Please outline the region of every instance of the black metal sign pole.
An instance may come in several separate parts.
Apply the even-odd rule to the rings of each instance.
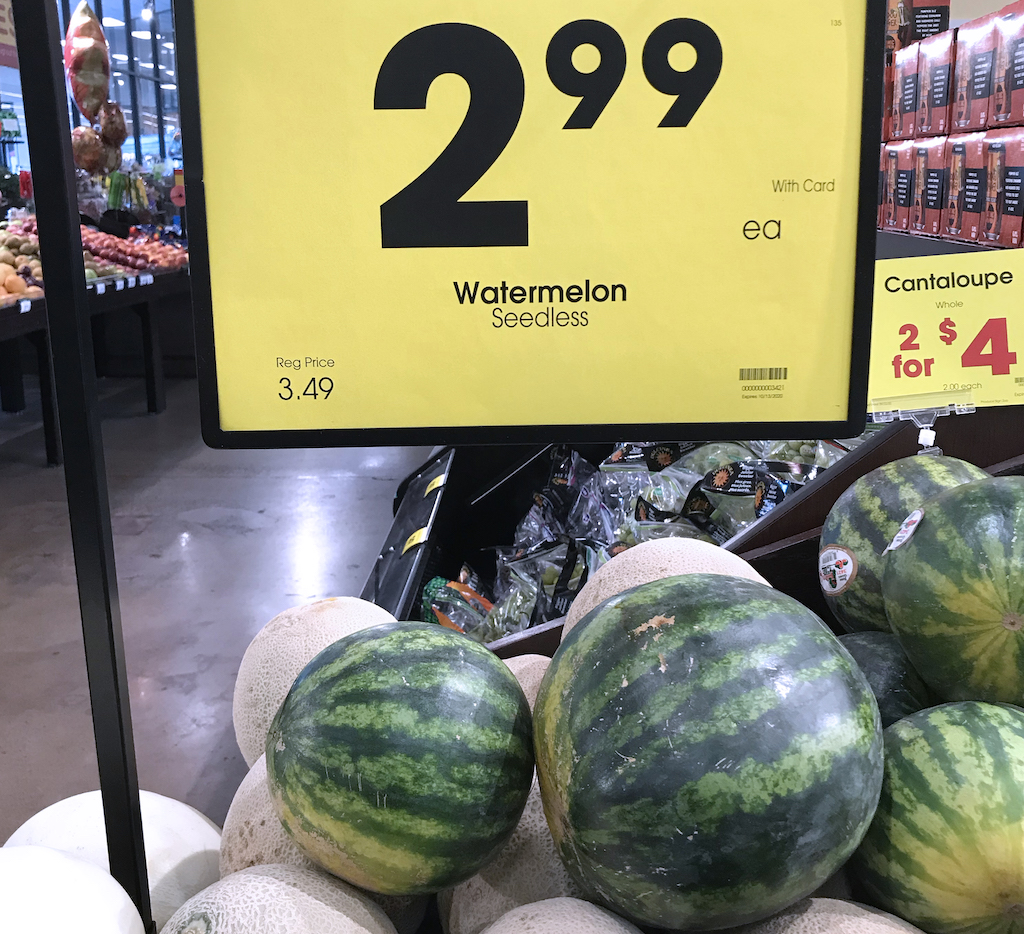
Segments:
[[[97,399],[88,303],[56,4],[47,0],[14,0],[13,7],[35,194],[41,255],[46,259],[46,302],[86,659],[111,874],[121,884],[138,907],[147,931],[155,931],[151,911],[115,570],[110,515]]]

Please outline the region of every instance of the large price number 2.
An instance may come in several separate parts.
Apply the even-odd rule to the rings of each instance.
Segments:
[[[438,76],[450,73],[462,76],[470,87],[470,104],[459,130],[433,163],[408,185],[381,206],[381,235],[383,248],[525,246],[529,243],[528,201],[460,201],[501,155],[517,128],[526,94],[522,68],[513,50],[494,33],[469,24],[445,23],[426,26],[403,37],[387,54],[376,78],[374,109],[425,109],[428,90]],[[563,129],[591,129],[617,90],[626,70],[626,51],[622,38],[610,25],[594,20],[579,20],[560,28],[548,45],[546,63],[549,79],[560,92],[581,99]],[[654,89],[676,98],[659,127],[686,127],[718,81],[722,66],[722,46],[716,34],[708,25],[694,19],[675,19],[659,25],[646,40],[642,57],[643,72]],[[671,49],[682,42],[691,45],[698,57],[690,70],[678,71],[668,62]],[[598,49],[601,63],[591,72],[580,72],[572,62],[573,53],[584,44]]]

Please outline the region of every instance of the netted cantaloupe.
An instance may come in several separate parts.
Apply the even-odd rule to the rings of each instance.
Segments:
[[[218,861],[221,836],[220,828],[199,811],[180,801],[144,790],[139,793],[153,918],[159,929],[187,899],[219,879]],[[54,803],[31,817],[13,833],[3,846],[36,845],[54,848],[91,863],[107,873],[109,867],[107,843],[101,795],[98,790],[73,796]]]
[[[575,598],[567,614],[562,634],[562,640],[584,616],[605,600],[633,587],[657,580],[688,573],[715,573],[734,576],[767,583],[744,559],[715,545],[694,539],[666,538],[641,543],[618,554],[601,567],[588,579]]]
[[[252,866],[276,864],[311,870],[321,869],[302,852],[285,830],[274,808],[267,781],[265,753],[254,764],[238,788],[227,813],[221,840],[219,869],[221,878]],[[399,934],[414,934],[422,922],[429,900],[428,896],[392,896],[363,892],[370,899],[384,909]]]
[[[513,908],[546,899],[583,894],[572,881],[556,850],[544,815],[538,782],[535,777],[523,815],[512,837],[496,858],[477,874],[458,886],[438,894],[438,905],[443,925],[447,934],[477,934]]]
[[[0,902],[3,906],[3,931],[8,932],[31,932],[35,934],[55,934],[73,931],[77,934],[146,934],[142,920],[136,907],[120,884],[107,872],[90,863],[49,847],[22,845],[0,848]]]
[[[232,874],[193,897],[176,912],[162,929],[161,934],[309,934],[395,934],[395,928],[381,908],[352,886],[326,873],[279,865],[252,867]]]
[[[221,838],[219,865],[221,878],[252,866],[277,864],[309,869],[319,869],[314,862],[305,856],[285,830],[274,808],[267,783],[266,759],[264,753],[254,764],[239,786],[228,809]]]
[[[809,898],[801,901],[780,913],[763,921],[733,929],[729,934],[923,934],[919,929],[891,914],[851,902],[827,898]]]
[[[248,766],[252,765],[264,751],[266,736],[271,722],[297,675],[320,651],[339,639],[354,632],[394,620],[392,614],[370,602],[352,597],[336,597],[285,610],[272,619],[257,634],[244,653],[235,684],[232,713],[237,743]]]
[[[523,690],[532,711],[543,676],[551,662],[550,658],[546,656],[533,654],[526,654],[505,659],[506,664],[517,678]]]
[[[641,934],[640,929],[609,911],[591,903],[571,897],[561,897],[544,900],[514,908],[485,929],[486,934]]]

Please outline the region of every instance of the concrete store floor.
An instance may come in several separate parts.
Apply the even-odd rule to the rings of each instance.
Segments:
[[[146,415],[142,382],[102,380],[103,427],[134,734],[141,787],[185,801],[220,823],[247,768],[234,740],[231,713],[233,685],[242,653],[259,628],[282,609],[322,597],[359,593],[390,525],[392,500],[398,481],[426,459],[428,448],[383,448],[216,452],[205,447],[199,433],[196,382],[170,382],[165,413]],[[98,787],[63,471],[45,467],[36,392],[26,413],[0,415],[0,842],[36,811],[64,797]]]

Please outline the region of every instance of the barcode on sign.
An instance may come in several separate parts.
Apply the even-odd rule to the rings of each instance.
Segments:
[[[783,380],[787,379],[788,371],[788,367],[777,367],[773,368],[739,368],[739,378],[741,381],[762,380]]]

